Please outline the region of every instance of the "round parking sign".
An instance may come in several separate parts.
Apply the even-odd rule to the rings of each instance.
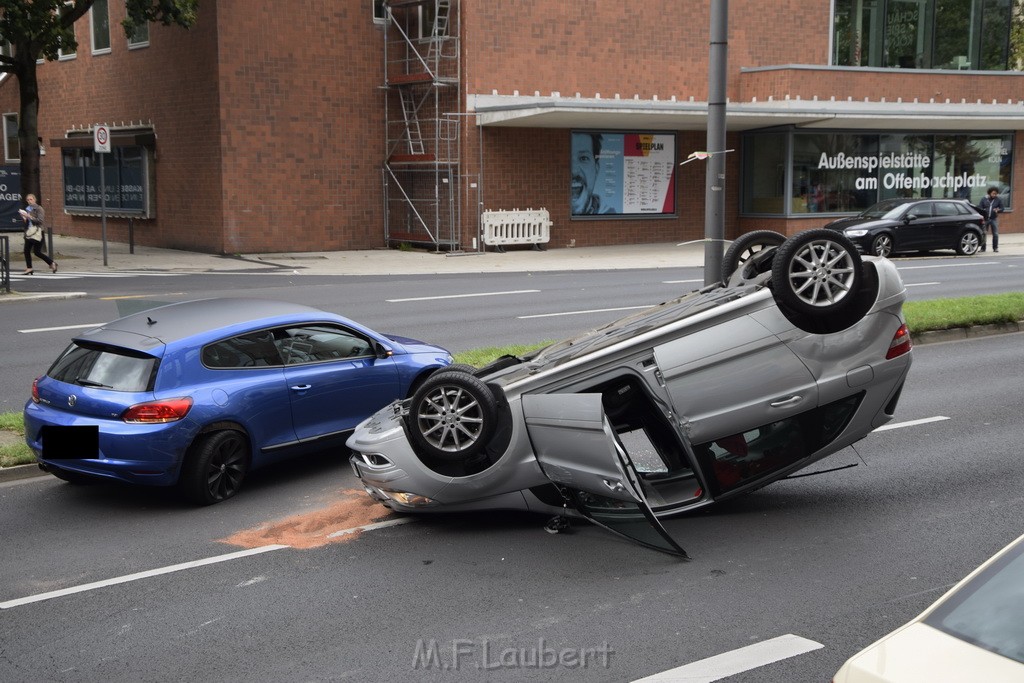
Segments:
[[[107,126],[103,125],[97,125],[94,129],[94,151],[99,152],[110,152],[110,147],[109,130]]]

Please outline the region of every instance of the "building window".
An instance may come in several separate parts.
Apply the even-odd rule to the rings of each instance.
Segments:
[[[149,23],[145,22],[136,26],[128,40],[128,45],[129,49],[144,47],[149,46]]]
[[[843,66],[1003,71],[1019,68],[1023,47],[1019,37],[1024,29],[1024,14],[1012,11],[1012,3],[1007,0],[960,0],[956,2],[940,2],[936,0],[834,0],[833,64]]]
[[[95,0],[90,10],[91,36],[92,54],[99,54],[109,53],[111,48],[110,37],[110,28],[108,8],[108,0]]]
[[[57,52],[59,60],[68,60],[76,57],[76,47],[69,47],[66,49],[59,47]],[[70,10],[74,3],[70,0],[63,3],[62,12]],[[73,39],[74,37],[75,28],[73,24],[67,29]]]
[[[110,215],[151,217],[151,150],[140,145],[113,146],[111,153],[97,153],[90,147],[66,147],[62,149],[62,164],[64,188],[64,208],[69,213],[83,215],[99,215],[105,201],[105,211]],[[103,175],[101,184],[101,163]]]
[[[382,24],[386,22],[387,16],[387,12],[385,7],[384,0],[371,0],[372,5],[373,19],[374,23]]]
[[[18,114],[14,113],[5,113],[3,116],[4,140],[4,147],[5,159],[8,163],[20,161],[20,146],[18,134]]]
[[[743,141],[743,212],[749,214],[796,216],[821,213],[848,213],[862,210],[881,200],[898,197],[929,198],[957,198],[979,203],[989,188],[997,188],[1006,208],[1011,208],[1011,175],[1014,138],[1012,134],[869,134],[849,132],[814,132],[792,131],[787,133],[747,134]]]

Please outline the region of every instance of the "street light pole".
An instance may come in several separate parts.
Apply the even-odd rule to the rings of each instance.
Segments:
[[[726,149],[726,107],[728,11],[728,0],[711,0],[707,142],[706,150],[720,152]],[[708,158],[706,173],[705,220],[705,255],[704,284],[708,285],[722,281],[723,250],[724,243],[725,177],[725,153],[712,153]]]

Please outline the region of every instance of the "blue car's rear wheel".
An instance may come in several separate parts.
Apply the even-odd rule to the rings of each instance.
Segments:
[[[490,388],[481,380],[468,372],[442,370],[429,377],[416,392],[412,399],[408,421],[410,437],[415,447],[421,454],[447,462],[464,461],[480,453],[493,435],[497,425],[498,412],[496,399]]]
[[[235,495],[241,487],[249,467],[250,451],[247,438],[240,432],[233,430],[223,430],[200,436],[190,449],[183,467],[179,483],[185,496],[200,505],[208,505],[223,501]]]

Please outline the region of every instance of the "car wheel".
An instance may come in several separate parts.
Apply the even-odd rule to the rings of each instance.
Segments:
[[[979,234],[971,230],[965,230],[958,239],[956,250],[959,255],[974,255],[979,251],[981,242]]]
[[[779,247],[785,242],[785,236],[780,233],[769,230],[756,230],[742,235],[734,241],[727,250],[723,259],[722,272],[726,281],[739,268],[762,252]]]
[[[185,496],[200,505],[208,505],[220,502],[234,496],[240,489],[249,467],[250,453],[248,441],[242,433],[234,430],[223,430],[200,436],[190,449],[185,461],[179,483]]]
[[[442,370],[429,377],[414,395],[409,413],[410,438],[423,454],[447,462],[463,461],[481,452],[496,429],[498,411],[497,402],[490,388],[481,380],[466,372]]]
[[[772,267],[772,288],[777,301],[799,313],[813,315],[827,315],[844,309],[854,300],[863,276],[861,258],[854,244],[842,234],[828,229],[813,229],[798,234],[790,238],[776,251]]]
[[[459,363],[455,363],[439,368],[438,372],[461,372],[470,374],[474,374],[478,369],[474,366],[469,364]]]
[[[893,247],[893,241],[891,235],[884,233],[875,237],[871,246],[871,253],[876,256],[883,257],[887,257],[892,253]]]

